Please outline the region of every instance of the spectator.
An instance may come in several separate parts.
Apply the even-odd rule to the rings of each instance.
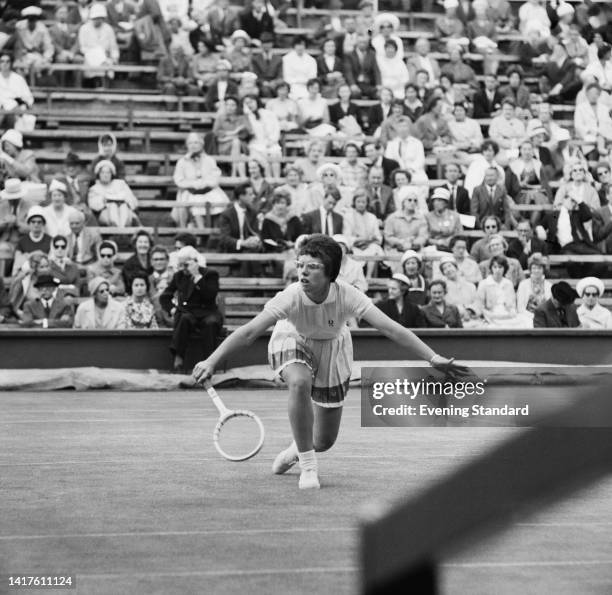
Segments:
[[[293,163],[289,163],[285,169],[285,175],[286,183],[276,188],[275,193],[281,191],[287,192],[289,196],[289,202],[291,214],[299,217],[309,210],[310,206],[310,197],[307,185],[302,180],[302,170]]]
[[[430,55],[431,49],[429,40],[425,37],[419,37],[416,41],[414,46],[415,52],[412,56],[408,58],[407,63],[411,81],[415,80],[417,71],[422,70],[428,72],[430,84],[436,84],[440,77],[440,69],[438,61]]]
[[[432,90],[432,94],[427,102],[430,106],[434,99],[442,100],[442,115],[446,121],[452,121],[452,112],[456,103],[465,101],[465,99],[462,85],[455,85],[454,76],[451,72],[447,72],[440,77],[440,85]]]
[[[484,183],[475,188],[471,200],[471,205],[470,209],[471,215],[475,217],[477,222],[482,221],[489,215],[494,215],[504,222],[504,229],[511,229],[515,227],[516,222],[512,210],[513,202],[507,195],[505,187],[501,185],[498,181],[499,174],[497,169],[493,167],[486,168]]]
[[[49,205],[43,208],[43,213],[46,223],[46,231],[49,236],[53,237],[59,234],[66,235],[70,234],[69,216],[78,210],[74,207],[66,204],[66,200],[68,195],[68,188],[63,182],[53,179],[49,185],[48,189],[51,201]]]
[[[402,201],[405,198],[408,191],[416,193],[418,200],[417,212],[424,216],[429,211],[426,198],[427,192],[425,192],[425,196],[416,185],[412,185],[412,175],[407,170],[399,169],[393,172],[391,176],[391,185],[393,189],[393,194],[395,207],[395,211],[401,210]]]
[[[612,187],[612,167],[610,163],[604,161],[597,163],[595,167],[597,178],[595,185],[599,198],[601,207],[604,207],[609,204],[608,197],[609,192]]]
[[[341,84],[338,89],[338,102],[329,106],[329,110],[330,122],[339,132],[343,136],[349,137],[362,136],[364,125],[360,107],[352,101],[351,89],[348,84]]]
[[[508,157],[514,157],[518,155],[518,148],[520,141],[524,138],[526,133],[524,125],[515,115],[515,105],[512,99],[505,97],[502,101],[501,115],[494,117],[491,121],[489,129],[489,137],[494,142],[502,149],[504,149]]]
[[[395,210],[395,201],[393,195],[393,191],[390,186],[383,184],[384,174],[383,168],[378,166],[371,166],[368,176],[368,183],[366,187],[367,210],[375,216],[378,220],[383,221]]]
[[[384,42],[384,55],[377,54],[377,63],[381,79],[381,85],[391,90],[395,98],[400,99],[404,99],[404,90],[406,85],[409,81],[409,75],[407,67],[403,60],[403,52],[400,52],[398,43],[394,39],[390,39]]]
[[[515,21],[510,4],[507,0],[488,0],[488,12],[489,16],[496,26],[497,31],[500,33],[507,33],[513,30],[514,21]]]
[[[418,90],[415,84],[409,82],[405,87],[405,95],[403,103],[403,111],[404,115],[408,116],[412,122],[416,122],[423,113],[424,109],[424,106],[421,100],[418,96]]]
[[[497,256],[504,256],[507,266],[504,274],[512,283],[515,290],[524,278],[524,272],[518,260],[505,256],[508,246],[504,237],[496,233],[496,235],[490,235],[488,241],[488,246],[491,258],[480,262],[479,265],[483,278],[486,276],[489,271],[492,259]]]
[[[274,112],[263,108],[258,98],[251,94],[243,98],[243,112],[247,118],[252,132],[252,137],[249,142],[249,156],[269,165],[270,170],[265,172],[276,178],[280,178],[280,163],[282,154],[280,144],[280,124]]]
[[[425,171],[425,156],[423,144],[420,140],[411,135],[411,123],[408,117],[398,120],[398,138],[391,140],[386,147],[385,157],[398,162],[400,167],[410,172],[413,182],[418,183],[427,183],[427,178]]]
[[[306,157],[299,158],[295,160],[294,165],[299,168],[303,173],[302,180],[307,183],[315,182],[318,178],[318,171],[323,163],[324,150],[325,152],[323,141],[314,138],[307,146],[306,151]]]
[[[157,0],[143,0],[137,4],[138,9],[134,25],[135,37],[139,51],[139,59],[141,62],[154,64],[167,54],[167,47],[170,41],[170,35],[163,15],[159,4]]]
[[[484,139],[482,133],[480,126],[476,120],[467,117],[466,106],[462,101],[454,102],[452,114],[454,119],[448,121],[448,127],[450,138],[450,144],[459,150],[469,153],[475,153],[479,151]]]
[[[405,103],[399,99],[394,99],[392,103],[391,111],[389,115],[382,123],[376,134],[379,140],[383,145],[387,145],[389,141],[398,137],[400,124],[406,116],[405,111]]]
[[[25,302],[23,310],[23,314],[20,323],[27,327],[56,328],[72,328],[74,319],[74,311],[73,306],[67,303],[62,294],[58,289],[59,283],[58,279],[49,274],[41,274],[34,283],[34,287],[38,290],[40,295]]]
[[[413,250],[417,251],[427,244],[428,236],[427,225],[423,216],[417,214],[416,208],[418,203],[418,199],[415,191],[411,189],[407,189],[403,196],[401,203],[401,210],[396,211],[388,216],[384,225],[385,251],[387,255],[402,253],[408,250]],[[397,261],[390,266],[397,268]]]
[[[98,260],[87,267],[87,277],[89,282],[95,279],[101,278],[108,282],[108,287],[111,295],[125,295],[125,287],[122,272],[120,268],[114,266],[118,250],[116,243],[114,241],[106,240],[100,243],[98,249]],[[94,293],[89,289],[91,296]]]
[[[439,271],[445,282],[447,291],[446,294],[446,302],[451,305],[457,307],[462,321],[466,322],[471,321],[475,321],[480,314],[475,285],[471,282],[467,281],[460,272],[455,258],[452,255],[442,256],[439,262]]]
[[[43,208],[37,205],[33,205],[28,211],[26,218],[26,223],[28,227],[28,232],[21,235],[16,245],[14,261],[13,273],[17,272],[29,255],[34,252],[41,252],[47,256],[51,247],[51,237],[45,233],[46,220]]]
[[[282,60],[283,66],[283,80],[289,84],[291,89],[290,96],[292,99],[297,100],[307,96],[307,82],[317,77],[317,65],[316,61],[313,57],[306,53],[306,40],[302,37],[295,37],[292,43],[292,50],[283,56]]]
[[[4,51],[0,53],[0,108],[2,111],[0,122],[6,130],[14,127],[17,117],[25,113],[34,104],[34,98],[26,81],[21,75],[13,71],[12,66],[12,55]]]
[[[539,305],[551,298],[551,283],[544,277],[548,270],[548,259],[540,253],[534,253],[529,257],[528,264],[529,278],[522,280],[519,284],[517,291],[517,310],[519,314],[528,312],[533,314]]]
[[[157,81],[160,91],[164,95],[175,96],[194,96],[198,95],[198,90],[197,86],[193,84],[191,64],[181,45],[173,45],[170,48],[170,52],[159,61],[157,76]]]
[[[175,371],[182,370],[189,340],[195,331],[199,333],[198,341],[202,348],[206,358],[214,350],[222,328],[223,318],[217,306],[217,297],[219,289],[219,275],[216,271],[200,266],[198,252],[193,247],[187,246],[179,251],[178,259],[179,269],[174,275],[170,283],[160,298],[161,305],[168,316],[174,313],[174,330],[170,349],[174,356],[173,366]],[[173,300],[176,296],[177,307],[173,308]]]
[[[26,228],[25,222],[28,211],[28,203],[23,200],[24,194],[21,181],[15,178],[6,180],[4,188],[0,193],[0,245],[6,253],[13,255],[14,249],[14,245],[17,240],[20,228]]]
[[[229,0],[217,0],[215,3],[211,4],[207,11],[205,19],[205,28],[209,31],[210,39],[213,45],[218,45],[222,44],[223,40],[231,36],[232,32],[240,28],[239,20],[234,7],[230,6]]]
[[[335,210],[341,214],[350,206],[350,200],[351,190],[340,185],[341,179],[340,180],[341,172],[339,166],[332,162],[322,163],[317,172],[318,181],[311,184],[309,188],[310,204],[312,209],[321,206],[325,193],[330,190],[333,191],[339,190],[341,197],[340,201],[336,206]]]
[[[276,96],[268,101],[267,108],[275,114],[279,122],[281,132],[288,132],[298,129],[299,109],[297,103],[292,99],[289,98],[289,93],[290,87],[286,82],[282,81],[276,87],[275,91]]]
[[[611,61],[612,55],[612,48],[608,43],[603,43],[597,48],[596,55],[596,59],[590,61],[587,67],[582,73],[580,77],[581,81],[588,85],[590,83],[598,83],[601,89],[608,94],[612,88],[612,65]],[[561,47],[561,44],[557,44]]]
[[[76,4],[69,6],[68,22],[72,25],[80,25],[87,22],[90,18],[91,0],[77,0]]]
[[[338,213],[334,212],[334,208],[341,199],[340,193],[335,187],[331,187],[325,188],[321,206],[317,209],[307,212],[302,215],[302,222],[304,234],[321,233],[331,236],[341,234],[343,227],[343,217]]]
[[[116,178],[116,168],[111,160],[102,160],[97,163],[94,169],[94,173],[96,180],[94,184],[90,189],[88,195],[88,203],[101,225],[124,228],[134,224],[137,219],[135,212],[138,207],[138,202],[132,191],[124,180]]]
[[[365,165],[359,162],[359,149],[357,145],[352,142],[345,143],[344,152],[345,158],[339,164],[340,173],[339,181],[342,186],[348,187],[354,190],[359,187],[363,187],[365,181],[367,177],[367,169]]]
[[[423,269],[423,264],[421,256],[414,250],[408,250],[401,256],[400,265],[401,273],[403,273],[408,280],[409,287],[407,297],[408,300],[418,305],[424,305],[427,300],[426,282],[422,273]]]
[[[108,23],[104,22],[107,17],[106,7],[100,3],[93,3],[89,12],[89,20],[79,27],[78,40],[80,51],[83,56],[86,69],[83,74],[86,79],[104,77],[115,78],[111,67],[119,62],[119,50],[114,30]]]
[[[218,216],[229,202],[227,195],[219,186],[221,172],[214,159],[204,152],[204,140],[200,134],[193,132],[186,137],[186,145],[187,153],[178,160],[175,169],[173,178],[178,190],[177,195],[177,203],[192,202],[199,202],[203,206],[177,207],[172,210],[171,215],[174,221],[182,228],[186,227],[192,218],[197,228],[203,230],[206,226],[205,218],[206,211],[205,204],[211,201],[210,213],[214,216]]]
[[[274,24],[273,17],[269,14],[264,0],[252,0],[250,7],[245,10],[240,14],[239,19],[240,29],[244,30],[251,38],[260,39],[263,33],[274,33]]]
[[[225,53],[225,59],[231,64],[233,73],[246,73],[250,67],[252,58],[252,50],[251,52],[252,42],[251,37],[243,30],[235,30],[230,38],[232,46]]]
[[[449,74],[455,84],[468,85],[474,89],[478,89],[478,85],[475,72],[471,67],[463,61],[463,51],[462,47],[456,44],[449,44],[449,61],[441,70],[441,76]]]
[[[582,150],[587,158],[597,160],[600,153],[606,153],[605,147],[608,142],[612,140],[612,119],[609,113],[609,106],[601,98],[601,89],[597,83],[591,83],[586,86],[585,93],[587,101],[578,102],[574,114],[575,137],[583,143]]]
[[[545,7],[539,0],[528,0],[520,7],[518,15],[519,19],[519,30],[522,35],[527,35],[529,30],[535,29],[539,30],[542,38],[548,38],[550,35],[551,23]]]
[[[220,215],[219,222],[220,235],[219,242],[219,251],[224,252],[259,252],[261,248],[261,241],[258,234],[257,213],[253,207],[255,196],[254,190],[250,183],[244,183],[237,186],[234,191],[234,202]]]
[[[177,271],[179,267],[178,262],[178,254],[181,248],[188,246],[197,247],[198,242],[197,238],[192,234],[187,232],[177,233],[174,239],[174,251],[170,252],[168,265],[170,269],[172,269],[173,273]],[[206,266],[206,260],[203,254],[200,254],[200,266]]]
[[[559,103],[568,101],[574,102],[577,94],[580,90],[582,85],[579,76],[578,66],[575,61],[568,56],[567,47],[560,43],[556,43],[550,56],[546,62],[544,62],[540,79],[540,89],[550,102],[555,103]]]
[[[322,48],[322,54],[316,59],[317,67],[317,76],[322,88],[322,96],[328,99],[336,96],[339,86],[344,83],[343,65],[341,60],[336,54],[336,42],[332,39],[327,38],[323,43]]]
[[[490,324],[497,326],[511,326],[517,314],[516,303],[516,297],[512,282],[506,277],[509,267],[507,259],[502,255],[498,255],[491,258],[488,264],[488,276],[479,283],[477,293],[480,308],[486,321]]]
[[[50,273],[49,260],[48,256],[41,251],[35,251],[28,254],[27,259],[13,277],[11,285],[9,289],[9,301],[12,313],[8,316],[22,320],[24,312],[23,308],[25,303],[38,297],[38,292],[35,287],[37,279],[41,276]]]
[[[463,186],[459,185],[459,180],[461,173],[460,166],[456,163],[450,162],[445,164],[443,169],[446,183],[443,187],[447,188],[450,194],[449,204],[448,208],[456,211],[461,214],[470,214],[470,200],[468,192]]]
[[[252,56],[250,70],[257,75],[261,95],[265,97],[270,97],[274,96],[277,85],[283,81],[283,75],[282,71],[283,65],[281,57],[273,54],[272,50],[274,46],[274,34],[267,32],[263,32],[260,39],[262,48],[262,53]]]
[[[78,51],[77,36],[77,30],[75,26],[68,23],[68,7],[64,4],[59,4],[55,10],[55,21],[49,28],[49,33],[53,45],[54,53],[54,61],[60,63],[70,63],[74,62]]]
[[[587,277],[582,279],[577,283],[576,288],[577,294],[582,300],[582,304],[577,308],[577,312],[580,322],[580,326],[583,328],[599,330],[602,329],[612,329],[612,313],[607,308],[603,307],[599,304],[599,299],[604,293],[604,284],[599,278],[593,277]]]
[[[384,256],[382,245],[383,238],[379,228],[379,221],[373,213],[367,211],[368,206],[368,196],[366,190],[362,188],[357,188],[354,194],[352,208],[347,210],[343,217],[343,235],[347,240],[353,251],[356,255],[375,256]],[[366,275],[368,279],[373,277],[378,265],[377,261],[367,261],[366,266]]]
[[[50,254],[50,272],[53,277],[57,279],[62,286],[69,285],[74,287],[78,295],[80,288],[80,272],[76,264],[67,257],[67,251],[68,241],[66,236],[62,235],[55,235],[52,240],[52,250]]]
[[[41,8],[37,6],[28,6],[21,11],[21,15],[25,19],[17,23],[16,30],[17,37],[15,51],[15,64],[17,68],[27,72],[32,71],[37,76],[48,69],[53,59],[54,47],[48,30],[45,24],[41,22],[42,14]]]
[[[500,109],[503,96],[497,86],[497,77],[492,74],[486,74],[484,80],[484,87],[475,93],[473,99],[473,112],[474,118],[487,118],[491,117],[493,113]]]
[[[8,178],[17,178],[32,182],[39,182],[39,171],[33,151],[24,149],[23,137],[21,133],[14,129],[8,129],[0,138],[0,178],[5,180]]]
[[[273,188],[271,184],[266,180],[264,176],[266,169],[265,164],[254,158],[249,158],[247,165],[247,170],[249,182],[253,190],[255,195],[253,203],[253,207],[257,213],[264,213],[270,210],[271,206],[269,202],[272,196]]]
[[[196,55],[194,58],[194,75],[199,87],[208,86],[205,98],[204,107],[209,111],[214,111],[221,112],[224,106],[227,112],[227,101],[231,98],[235,98],[238,94],[238,86],[234,81],[230,80],[230,73],[232,70],[232,65],[225,59],[218,61],[216,67],[216,76],[214,80],[209,81],[209,70],[203,71],[199,70],[202,65],[197,66],[199,60]],[[197,73],[195,70],[196,66],[198,69]],[[200,76],[198,79],[198,72]]]
[[[600,207],[600,200],[596,190],[587,177],[587,169],[586,165],[579,161],[568,164],[569,170],[568,180],[566,179],[562,180],[555,195],[554,204],[558,206],[568,197],[574,197],[577,202],[581,202],[588,206],[591,211],[597,211]]]
[[[561,281],[551,286],[551,297],[538,306],[534,313],[533,324],[534,328],[575,328],[580,326],[580,322],[574,302],[579,296],[574,289],[565,281]]]
[[[546,242],[534,236],[533,229],[528,219],[522,219],[517,224],[516,231],[518,237],[510,239],[507,252],[507,256],[518,260],[523,270],[528,269],[528,259],[535,254],[546,256],[548,251]]]
[[[446,302],[447,286],[444,280],[433,280],[429,287],[429,290],[431,298],[429,303],[421,308],[427,327],[436,328],[463,328],[462,319],[457,307]]]
[[[396,15],[389,13],[379,13],[376,17],[374,23],[374,35],[372,38],[371,44],[376,53],[377,61],[385,57],[386,52],[385,45],[388,41],[394,41],[397,54],[396,56],[399,60],[403,60],[404,55],[403,42],[397,33],[400,27],[400,23],[399,19]]]
[[[55,178],[66,186],[68,191],[66,203],[70,205],[80,205],[80,208],[85,207],[87,194],[90,183],[90,177],[85,171],[80,168],[80,161],[79,156],[72,152],[68,152],[63,162],[63,170],[55,174]]]
[[[243,157],[246,153],[243,143],[246,143],[251,134],[251,130],[247,117],[243,114],[239,113],[239,104],[237,98],[233,96],[229,96],[225,99],[223,108],[218,111],[213,126],[213,133],[215,136],[217,144],[217,151],[219,155],[228,155],[232,157],[232,175],[237,175],[240,177],[246,177],[246,169]]]
[[[134,22],[136,18],[136,5],[122,0],[109,0],[106,5],[108,16],[108,22],[112,27],[115,33],[117,39],[118,45],[120,49],[125,49],[131,44],[134,33]]]
[[[457,212],[449,209],[450,193],[446,188],[439,187],[434,190],[431,200],[433,208],[425,217],[427,224],[429,240],[429,244],[435,246],[438,250],[449,251],[450,240],[456,235],[461,233],[463,229]]]
[[[356,97],[362,97],[372,99],[376,97],[377,91],[377,87],[381,86],[381,77],[376,59],[376,55],[370,45],[369,38],[365,33],[359,33],[355,47],[350,53],[344,55],[343,71],[346,82],[350,86],[352,94]]]
[[[167,21],[168,31],[170,35],[170,42],[168,47],[171,52],[174,47],[180,47],[184,56],[190,61],[194,54],[194,49],[191,44],[189,37],[189,32],[183,27],[183,23],[180,16],[175,16],[168,17]]]
[[[475,242],[471,247],[470,254],[478,263],[491,257],[491,254],[488,247],[489,237],[500,233],[502,227],[500,219],[496,215],[485,216],[481,223],[481,226],[484,232],[484,236]]]
[[[391,173],[400,168],[399,162],[393,159],[390,159],[384,156],[384,148],[381,142],[376,141],[374,142],[369,142],[364,145],[364,154],[369,165],[370,168],[377,167],[381,168],[383,171],[383,183],[389,187],[391,184]]]
[[[368,283],[364,275],[362,262],[358,262],[351,258],[351,250],[348,239],[341,234],[337,234],[332,237],[341,246],[343,255],[338,279],[354,287],[365,294],[368,288]],[[355,320],[346,321],[352,328],[356,328],[357,324]]]
[[[425,115],[420,116],[416,123],[416,135],[421,141],[424,148],[428,151],[435,151],[444,147],[450,144],[451,136],[451,132],[445,119],[442,115],[443,101],[441,98],[432,98],[431,103],[427,106]]]
[[[499,64],[499,58],[497,42],[497,28],[488,11],[489,6],[487,0],[478,0],[473,3],[474,13],[474,17],[467,25],[467,34],[475,51],[483,56],[483,70],[485,74],[490,73],[496,75]]]
[[[125,288],[130,288],[132,279],[139,274],[148,277],[153,271],[150,258],[150,253],[153,243],[150,234],[146,231],[141,229],[137,232],[132,240],[132,245],[134,249],[134,253],[127,259],[123,265],[122,274]]]
[[[71,231],[67,238],[68,240],[68,247],[67,251],[68,257],[80,267],[91,264],[96,260],[98,247],[101,242],[101,238],[98,232],[94,229],[85,227],[86,216],[80,211],[76,211],[69,215],[69,223]]]
[[[117,155],[117,140],[115,135],[109,132],[105,132],[98,138],[98,154],[93,160],[90,166],[91,175],[94,176],[95,174],[96,167],[100,161],[111,161],[115,168],[115,177],[121,179],[125,179],[125,166],[122,160]]]
[[[380,310],[396,322],[407,328],[421,328],[426,326],[425,320],[419,306],[411,302],[407,296],[410,283],[407,277],[401,273],[396,273],[387,281],[388,297],[376,303],[375,304]]]
[[[153,271],[149,276],[149,294],[155,310],[158,325],[165,328],[173,326],[171,316],[162,309],[160,303],[160,296],[169,284],[174,274],[174,270],[169,265],[169,255],[167,249],[163,246],[157,245],[152,248],[151,253],[151,264]]]
[[[109,281],[102,277],[95,277],[88,282],[88,289],[89,293],[92,297],[80,303],[77,308],[74,323],[74,328],[88,330],[95,329],[114,330],[122,328],[122,319],[124,309],[122,303],[111,297]]]
[[[606,204],[593,213],[593,239],[597,242],[601,242],[600,247],[604,254],[612,254],[612,240],[611,236],[612,232],[612,184],[607,188],[606,200]],[[599,170],[602,164],[598,165]]]
[[[355,18],[351,16],[349,16],[343,19],[343,30],[335,38],[338,54],[341,58],[346,56],[352,52],[356,48],[360,34],[357,30],[357,22]]]
[[[394,98],[392,89],[387,87],[381,86],[378,93],[379,103],[372,106],[369,109],[367,117],[367,127],[370,134],[376,137],[380,136],[380,130],[381,124],[390,116]]]
[[[301,127],[305,129],[310,136],[319,137],[325,137],[335,133],[335,129],[330,123],[329,111],[327,101],[320,95],[320,84],[317,78],[313,78],[306,83],[307,95],[297,100],[299,111],[299,123]]]
[[[530,93],[529,89],[523,82],[524,73],[520,66],[515,66],[509,70],[507,74],[509,83],[499,89],[500,93],[505,99],[507,97],[513,100],[514,105],[523,108],[529,108]]]
[[[302,233],[302,225],[299,217],[292,213],[289,208],[291,201],[290,193],[285,190],[277,188],[271,198],[271,209],[264,215],[261,227],[261,238],[264,251],[269,252],[285,253],[287,261],[293,260],[295,256],[294,247],[296,240]]]
[[[154,305],[148,296],[150,287],[148,276],[139,271],[132,276],[129,286],[130,288],[130,295],[122,303],[123,308],[119,328],[128,329],[158,329],[155,309]]]

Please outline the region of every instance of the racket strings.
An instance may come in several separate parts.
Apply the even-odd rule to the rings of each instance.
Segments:
[[[235,460],[243,460],[254,454],[258,451],[261,446],[263,435],[263,429],[258,422],[254,415],[246,412],[238,411],[221,422],[215,430],[215,442],[217,447],[223,455],[227,458]]]

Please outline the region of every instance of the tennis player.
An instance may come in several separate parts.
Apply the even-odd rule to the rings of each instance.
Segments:
[[[412,332],[393,321],[377,308],[365,294],[341,281],[336,281],[342,261],[342,248],[327,235],[316,234],[308,237],[298,250],[296,264],[299,279],[269,301],[255,318],[234,332],[205,360],[198,363],[192,372],[197,382],[210,378],[219,363],[236,350],[250,344],[268,328],[276,322],[268,347],[269,361],[275,372],[283,378],[289,389],[288,413],[294,441],[276,457],[272,469],[275,474],[283,474],[299,461],[300,470],[299,489],[320,488],[316,452],[328,450],[336,440],[341,419],[343,402],[348,389],[353,360],[352,340],[346,321],[351,318],[362,319],[407,350],[411,356],[424,359],[434,367],[452,375],[466,375],[467,369],[435,353]]]

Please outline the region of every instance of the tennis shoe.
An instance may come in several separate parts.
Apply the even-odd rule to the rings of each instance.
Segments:
[[[274,474],[283,474],[291,468],[299,461],[292,444],[292,446],[280,452],[275,459],[272,466],[272,470]]]
[[[318,476],[317,469],[303,469],[301,473],[299,480],[299,489],[320,489],[320,484]]]

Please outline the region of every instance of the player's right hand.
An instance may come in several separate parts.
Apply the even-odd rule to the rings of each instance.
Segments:
[[[196,382],[203,382],[208,379],[212,377],[214,371],[214,367],[208,360],[204,360],[197,363],[194,368],[192,374]]]

